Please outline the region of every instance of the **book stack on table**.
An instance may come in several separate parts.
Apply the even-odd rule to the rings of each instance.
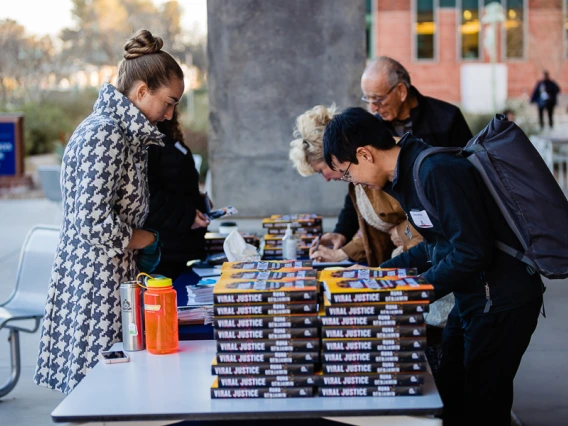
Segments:
[[[426,362],[424,351],[426,343],[426,328],[423,315],[433,294],[433,286],[422,281],[416,276],[416,269],[367,269],[322,270],[319,277],[324,293],[323,308],[320,312],[322,340],[322,383],[318,389],[318,395],[329,397],[354,396],[379,396],[422,395]]]
[[[309,258],[309,249],[312,243],[322,232],[322,223],[323,217],[315,214],[298,214],[296,215],[273,215],[262,220],[262,225],[266,230],[264,237],[263,258],[267,260],[274,259],[282,259],[282,239],[289,223],[290,225],[299,241],[297,254],[299,258]]]
[[[271,398],[312,397],[319,376],[314,374],[316,365],[319,364],[320,345],[318,321],[318,303],[319,285],[310,261],[226,262],[223,266],[220,278],[213,290],[214,302],[214,325],[217,353],[212,365],[212,373],[217,376],[211,388],[211,398]]]

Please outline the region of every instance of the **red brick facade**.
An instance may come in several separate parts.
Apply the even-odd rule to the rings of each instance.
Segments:
[[[460,39],[458,31],[460,12],[457,8],[437,8],[437,26],[436,59],[429,61],[419,61],[413,56],[412,1],[375,0],[377,13],[374,26],[376,33],[375,56],[385,55],[393,57],[402,63],[410,73],[412,82],[422,93],[456,103],[461,103],[460,86],[460,69],[464,62],[459,56],[459,47]],[[547,69],[564,92],[568,92],[568,60],[564,56],[564,24],[562,0],[528,0],[525,15],[528,26],[524,34],[525,58],[503,61],[501,53],[501,34],[498,35],[498,62],[507,64],[508,72],[508,98],[514,98],[525,94],[530,95],[537,80],[541,77],[543,69]],[[483,59],[474,62],[490,62],[489,57],[484,52]]]

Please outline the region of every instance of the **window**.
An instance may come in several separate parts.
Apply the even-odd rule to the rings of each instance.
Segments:
[[[481,26],[480,21],[480,15],[479,0],[462,0],[461,15],[461,21],[459,30],[461,37],[461,58],[467,60],[480,58],[480,30]]]
[[[505,34],[504,39],[505,44],[504,49],[506,59],[520,59],[524,58],[524,43],[525,13],[524,0],[505,0],[503,10],[505,15],[504,30]]]
[[[564,16],[564,23],[563,21],[564,28],[563,33],[564,31],[564,55],[568,60],[568,0],[564,0],[563,2]]]
[[[435,13],[435,0],[415,0],[415,11],[416,15],[415,26],[415,57],[419,60],[435,59],[435,34],[436,30]]]
[[[373,10],[376,4],[374,0],[365,0],[366,10],[366,17],[365,15],[366,23],[366,39],[367,57],[372,59],[375,55],[375,38],[374,23],[375,11]]]

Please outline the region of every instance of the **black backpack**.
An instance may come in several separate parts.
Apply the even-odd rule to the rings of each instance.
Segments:
[[[524,254],[497,240],[496,246],[508,254],[522,261],[535,271],[550,279],[560,279],[568,277],[568,200],[544,161],[524,132],[513,122],[509,122],[504,115],[498,113],[484,129],[470,140],[465,148],[429,148],[421,153],[414,164],[413,175],[418,196],[428,214],[437,219],[437,213],[425,196],[423,188],[419,180],[419,173],[422,162],[429,156],[439,153],[452,153],[466,157],[477,169],[507,222],[525,250]]]

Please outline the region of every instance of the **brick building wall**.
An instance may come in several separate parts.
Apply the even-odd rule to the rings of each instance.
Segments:
[[[460,38],[458,30],[461,10],[454,8],[436,8],[437,24],[436,58],[432,60],[416,60],[413,54],[413,18],[411,0],[375,0],[374,4],[377,10],[374,29],[376,33],[375,56],[388,55],[401,62],[409,71],[413,84],[424,94],[455,103],[461,103],[460,82],[460,71],[462,64],[471,62],[463,60],[459,57]],[[564,92],[568,92],[568,60],[563,56],[564,42],[564,24],[562,0],[528,0],[524,18],[529,21],[527,30],[524,34],[525,58],[503,61],[501,49],[501,30],[497,34],[498,62],[507,64],[508,74],[508,98],[514,98],[524,95],[530,95],[537,80],[541,78],[543,69],[547,69]],[[481,59],[472,61],[476,63],[490,63],[487,53],[481,52]]]

